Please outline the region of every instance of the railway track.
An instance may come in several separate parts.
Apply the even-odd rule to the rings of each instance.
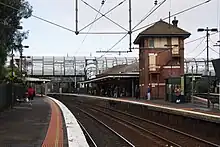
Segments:
[[[90,146],[91,147],[98,147],[94,140],[90,134],[78,119],[77,121],[84,133],[86,137],[87,141]]]
[[[122,121],[127,124],[137,127],[142,130],[162,140],[167,141],[168,144],[174,146],[187,146],[192,147],[190,146],[209,147],[219,147],[219,145],[208,141],[204,139],[194,136],[191,135],[180,131],[157,123],[138,117],[124,112],[101,106],[95,105],[96,106],[92,106],[87,104],[86,105],[92,109],[93,109],[111,117]]]
[[[143,128],[134,124],[130,123],[129,122],[113,116],[109,116],[109,114],[107,114],[96,109],[85,107],[84,106],[83,110],[90,111],[89,113],[91,114],[92,113],[103,120],[105,120],[111,124],[115,124],[113,127],[116,127],[117,124],[118,128],[117,131],[120,131],[120,133],[123,133],[123,131],[119,129],[122,129],[124,126],[124,130],[126,130],[126,132],[130,132],[130,135],[133,134],[130,137],[127,133],[124,133],[125,136],[129,138],[134,145],[135,146],[163,146],[172,147],[176,146],[179,147],[179,145],[164,138]],[[114,123],[110,121],[114,121],[116,123]],[[136,139],[139,138],[138,140]],[[89,109],[91,110],[88,110]]]
[[[109,130],[115,135],[117,136],[127,144],[127,146],[135,147],[135,146],[122,136],[110,127],[106,124],[91,114],[87,112],[86,111],[81,109],[77,107],[76,108],[82,112],[95,120]]]
[[[135,146],[117,132],[110,127],[102,121],[98,119],[98,118],[84,110],[80,108],[75,105],[65,103],[64,102],[71,111],[77,117],[79,124],[81,127],[85,135],[89,145],[92,147],[103,146],[125,147],[133,147]],[[85,125],[82,124],[85,123]],[[80,123],[79,121],[80,119]]]
[[[85,103],[82,101],[74,101],[70,99],[69,100],[65,100],[68,104],[70,104],[75,107],[76,105],[81,108],[89,114],[90,114],[101,120],[107,124],[115,124],[113,125],[108,125],[110,126],[119,132],[129,140],[135,146],[147,146],[145,145],[138,145],[137,141],[134,141],[138,138],[139,138],[139,142],[144,141],[144,138],[148,140],[150,143],[149,139],[153,145],[146,145],[149,146],[172,146],[172,147],[176,146],[181,147],[179,146],[189,147],[193,146],[197,147],[216,147],[220,145],[208,141],[208,140],[203,139],[183,132],[151,121],[143,118],[138,117],[128,113],[110,108],[98,105]],[[125,133],[123,135],[123,131],[120,130],[120,125],[122,128],[122,126],[127,128],[127,132],[132,132],[132,137],[131,137]],[[60,101],[64,101],[64,99],[63,100]]]

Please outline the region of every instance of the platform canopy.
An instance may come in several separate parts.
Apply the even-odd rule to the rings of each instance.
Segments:
[[[25,81],[30,82],[34,82],[32,83],[36,82],[40,82],[41,83],[46,82],[50,82],[52,80],[47,79],[33,78],[31,77],[27,77],[26,76]]]
[[[106,80],[104,81],[109,80],[110,80],[118,78],[138,78],[139,76],[139,64],[140,63],[136,62],[135,63],[127,65],[128,64],[117,65],[104,71],[103,73],[96,75],[96,77],[88,80],[86,81],[85,81],[78,82],[84,84],[89,83],[101,81]]]

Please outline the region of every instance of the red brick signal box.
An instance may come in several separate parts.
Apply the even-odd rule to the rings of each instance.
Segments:
[[[175,76],[179,76],[184,74],[184,40],[190,36],[190,33],[182,29],[177,26],[178,22],[175,17],[171,24],[161,20],[156,23],[139,34],[133,43],[139,45],[139,76],[140,94],[142,98],[146,95],[148,84],[151,88],[151,94],[153,98],[165,98],[165,79],[169,77]]]

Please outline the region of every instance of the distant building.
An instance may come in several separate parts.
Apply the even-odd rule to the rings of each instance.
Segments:
[[[147,91],[148,84],[152,89],[152,97],[157,98],[165,98],[165,79],[172,76],[179,76],[184,74],[184,40],[190,36],[191,34],[185,30],[181,29],[177,26],[178,22],[176,18],[172,21],[172,25],[162,20],[159,21],[139,34],[133,43],[139,45],[139,75],[140,75],[139,79],[140,91],[141,97],[144,97]]]

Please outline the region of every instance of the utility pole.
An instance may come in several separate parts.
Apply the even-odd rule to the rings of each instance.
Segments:
[[[132,19],[131,15],[132,17],[131,6],[131,0],[129,0],[129,32],[128,30],[129,38],[129,51],[132,52],[131,48],[132,46]]]
[[[209,109],[210,107],[210,83],[209,68],[209,32],[218,32],[218,29],[216,28],[209,29],[207,26],[204,30],[204,28],[200,28],[196,31],[200,32],[204,32],[204,31],[206,32],[207,44],[207,54],[206,69],[206,74],[208,78],[208,89],[207,93],[208,91],[207,96],[207,105]]]

